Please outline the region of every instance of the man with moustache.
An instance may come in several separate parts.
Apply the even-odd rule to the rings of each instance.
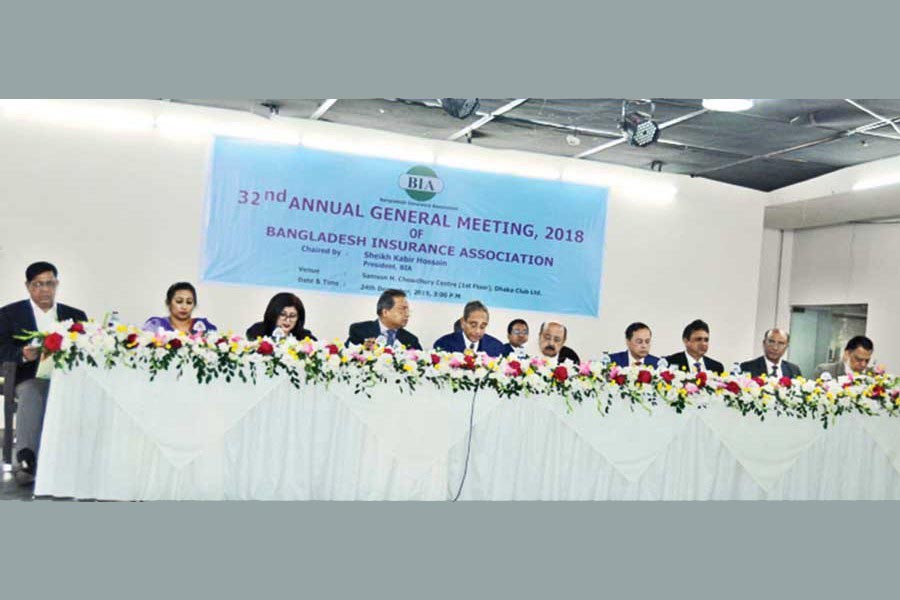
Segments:
[[[569,360],[576,364],[580,364],[580,360],[577,354],[571,349],[564,345],[567,338],[567,329],[562,324],[556,322],[542,323],[539,333],[539,341],[541,352],[545,357],[556,359],[559,364]]]

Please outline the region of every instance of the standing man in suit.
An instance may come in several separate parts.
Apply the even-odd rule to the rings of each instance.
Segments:
[[[503,356],[503,345],[501,341],[485,333],[489,322],[489,313],[487,307],[477,299],[465,304],[462,320],[462,331],[446,334],[434,342],[434,349],[449,352],[462,352],[469,350],[476,352],[483,352],[493,357]]]
[[[34,480],[39,452],[42,427],[50,383],[49,379],[36,379],[41,349],[14,338],[28,331],[47,331],[55,322],[69,320],[81,322],[88,320],[86,314],[81,310],[56,302],[55,297],[59,282],[57,268],[49,262],[37,262],[27,266],[25,286],[30,298],[0,308],[0,361],[17,363],[15,380],[18,403],[15,449],[15,460],[17,464],[16,478],[22,484],[28,484]]]
[[[641,322],[636,322],[629,325],[625,331],[625,338],[627,350],[615,353],[610,355],[610,361],[623,368],[632,365],[637,366],[648,365],[654,367],[658,366],[658,357],[649,354],[651,345],[652,333],[648,325]]]
[[[408,349],[423,350],[417,337],[404,328],[408,324],[410,313],[409,305],[405,292],[398,289],[387,289],[380,296],[377,302],[376,309],[377,319],[372,321],[356,322],[349,327],[349,334],[346,344],[363,344],[370,349],[378,337],[384,337],[386,346],[393,346],[394,342],[398,341]]]
[[[831,363],[824,363],[817,366],[813,378],[817,379],[827,372],[835,378],[853,373],[861,373],[866,370],[874,350],[874,345],[871,339],[865,336],[855,336],[848,341],[844,349],[842,361]]]
[[[710,371],[721,374],[724,370],[724,366],[719,362],[707,356],[709,344],[709,327],[704,321],[697,319],[686,326],[683,331],[683,341],[686,351],[675,353],[665,358],[670,366],[685,370],[691,373],[696,373],[700,371]]]
[[[740,367],[743,372],[758,377],[764,374],[771,378],[779,379],[783,377],[794,378],[801,376],[801,370],[797,365],[781,359],[789,347],[789,333],[776,328],[766,331],[763,340],[764,355],[752,360],[741,363]]]
[[[539,333],[539,342],[542,354],[548,358],[555,358],[560,364],[569,359],[576,364],[580,364],[580,360],[577,354],[571,349],[564,345],[567,338],[567,330],[564,325],[554,322],[542,323]]]
[[[527,351],[525,347],[529,337],[529,328],[527,322],[522,319],[518,318],[510,322],[507,329],[508,343],[503,345],[503,356],[512,356],[515,358],[523,358],[527,356]]]

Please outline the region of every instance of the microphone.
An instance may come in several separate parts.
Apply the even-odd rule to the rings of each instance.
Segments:
[[[272,337],[274,341],[279,342],[285,338],[286,336],[282,328],[276,326],[272,333]]]

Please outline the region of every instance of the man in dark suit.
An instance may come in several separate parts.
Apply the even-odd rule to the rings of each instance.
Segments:
[[[709,327],[704,321],[697,319],[686,326],[683,331],[683,341],[686,351],[676,353],[666,357],[666,360],[671,367],[694,373],[701,371],[710,371],[716,373],[724,373],[724,366],[718,361],[706,356],[709,345]]]
[[[567,338],[567,330],[564,325],[554,322],[542,323],[539,333],[539,343],[542,354],[548,358],[555,358],[559,364],[569,360],[576,364],[580,364],[580,360],[577,354],[571,349],[564,345]]]
[[[851,338],[846,344],[841,361],[817,365],[813,378],[817,379],[827,372],[834,378],[836,378],[854,373],[862,373],[866,371],[871,360],[874,349],[873,341],[865,336],[859,335]]]
[[[41,349],[16,338],[30,331],[45,331],[56,321],[88,321],[84,311],[55,302],[55,295],[59,283],[57,267],[47,262],[36,262],[27,267],[25,285],[30,298],[0,308],[0,361],[17,363],[15,380],[18,403],[16,427],[15,459],[17,463],[16,479],[21,483],[30,483],[35,476],[43,421],[49,389],[49,380],[36,378]]]
[[[501,341],[485,333],[489,322],[489,313],[487,307],[479,301],[475,300],[465,304],[462,320],[462,331],[446,334],[434,342],[433,349],[449,352],[462,352],[469,350],[476,352],[483,352],[493,357],[503,356],[503,345]]]
[[[508,325],[507,334],[509,342],[503,345],[503,356],[512,356],[515,358],[523,358],[527,356],[527,351],[525,347],[529,337],[529,328],[527,322],[520,318],[512,320]]]
[[[794,364],[782,359],[789,345],[789,333],[776,328],[765,332],[763,343],[764,355],[752,360],[741,363],[740,367],[743,372],[758,377],[764,374],[771,378],[787,377],[792,379],[801,376],[801,369]]]
[[[396,340],[409,349],[423,350],[417,337],[405,329],[410,317],[409,305],[405,292],[398,289],[387,289],[380,296],[377,302],[376,309],[377,319],[373,321],[356,322],[349,327],[349,334],[346,344],[363,344],[370,349],[378,337],[383,337],[385,345],[392,346]]]
[[[610,355],[611,362],[621,367],[649,365],[649,366],[658,367],[658,357],[649,354],[651,345],[652,333],[649,326],[641,322],[636,322],[629,325],[625,331],[625,337],[627,349]]]

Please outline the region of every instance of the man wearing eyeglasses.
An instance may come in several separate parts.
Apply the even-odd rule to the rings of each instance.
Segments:
[[[503,355],[521,359],[527,357],[528,353],[525,346],[529,337],[529,330],[527,322],[519,318],[511,321],[508,325],[507,332],[509,342],[503,345]]]
[[[789,333],[776,328],[766,331],[763,340],[764,355],[752,360],[741,363],[740,367],[743,372],[755,377],[766,375],[770,378],[776,378],[787,377],[792,379],[801,376],[801,371],[798,365],[789,362],[782,359],[789,346]]]
[[[49,388],[49,380],[36,378],[41,349],[15,337],[24,335],[27,331],[46,331],[57,321],[72,320],[78,322],[87,321],[87,315],[81,310],[56,302],[55,297],[59,282],[57,268],[49,262],[36,262],[27,267],[25,285],[30,298],[0,308],[0,361],[17,363],[15,383],[18,406],[16,426],[15,458],[17,465],[16,479],[24,485],[33,481],[36,470],[43,420]]]
[[[539,341],[541,352],[545,357],[557,359],[558,363],[562,363],[569,359],[576,364],[580,364],[580,360],[577,354],[570,348],[564,345],[567,338],[567,330],[562,324],[554,322],[542,323],[539,333]]]

